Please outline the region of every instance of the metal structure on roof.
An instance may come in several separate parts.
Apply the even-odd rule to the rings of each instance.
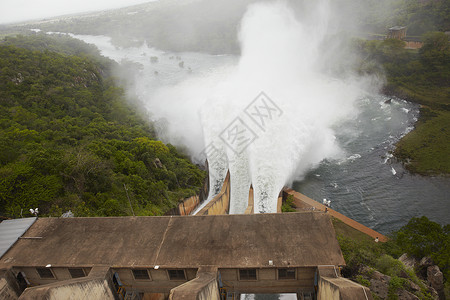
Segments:
[[[37,219],[37,217],[31,217],[29,218],[25,218],[9,220],[6,220],[0,223],[0,259],[15,243],[28,229]]]

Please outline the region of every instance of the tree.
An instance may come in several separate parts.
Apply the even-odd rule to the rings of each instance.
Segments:
[[[448,36],[442,32],[429,32],[423,36],[423,46],[420,50],[420,56],[422,61],[426,64],[431,67],[442,69],[443,68],[449,68],[450,64],[450,45]]]
[[[431,221],[427,217],[423,216],[420,218],[413,218],[397,232],[396,239],[397,243],[410,255],[412,255],[419,259],[436,252],[441,248],[445,239],[445,234],[441,225]]]
[[[449,249],[450,243],[450,225],[442,226],[436,222],[430,221],[427,217],[423,216],[420,218],[413,218],[404,226],[394,234],[394,243],[404,252],[419,259],[423,257],[428,256],[432,258],[435,264],[437,264],[448,280],[450,276],[449,268],[450,258],[450,253]]]
[[[128,102],[122,89],[108,75],[113,63],[104,58],[83,55],[77,51],[84,52],[84,47],[66,38],[61,39],[35,36],[29,39],[24,36],[17,38],[8,38],[6,42],[0,42],[0,214],[19,218],[21,210],[38,207],[42,215],[57,215],[70,209],[78,216],[129,215],[129,206],[124,188],[125,183],[136,215],[162,214],[177,204],[180,199],[194,195],[202,184],[205,174],[172,146],[154,139],[154,129],[146,117],[136,109],[137,104]],[[47,49],[57,49],[60,53],[51,52]],[[19,44],[21,48],[11,45],[15,43]]]

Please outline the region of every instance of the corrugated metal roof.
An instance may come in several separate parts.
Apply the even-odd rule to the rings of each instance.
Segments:
[[[28,229],[36,220],[36,217],[31,217],[29,218],[25,218],[9,220],[6,220],[0,223],[0,259],[8,250]]]

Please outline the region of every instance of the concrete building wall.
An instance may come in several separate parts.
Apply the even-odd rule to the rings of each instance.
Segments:
[[[138,280],[133,277],[132,269],[128,268],[114,268],[112,272],[117,272],[122,283],[125,289],[128,290],[136,289],[144,293],[169,293],[171,289],[172,289],[195,278],[196,278],[197,269],[184,269],[186,280],[170,280],[168,273],[166,269],[160,269],[156,270],[152,268],[147,268],[149,275],[150,279],[142,280]]]
[[[277,213],[282,213],[283,198],[282,197],[278,197],[277,202]]]
[[[319,281],[318,291],[318,295],[317,300],[371,300],[373,299],[370,290],[366,287],[365,287],[347,279],[341,277],[335,278],[321,277]]]
[[[4,270],[0,270],[0,299],[5,300],[13,300],[18,299],[19,295],[20,295],[21,291],[14,274],[11,270],[12,269],[2,269]]]
[[[9,300],[13,300],[18,299],[18,295],[17,291],[13,289],[13,287],[5,278],[1,278],[0,281],[0,299]]]
[[[254,212],[254,191],[252,185],[251,185],[249,190],[249,194],[248,205],[244,213],[245,214],[253,214]]]
[[[210,282],[198,295],[197,299],[200,300],[220,300],[220,296],[218,287],[217,282]]]
[[[329,281],[327,280],[319,280],[317,300],[339,300],[340,296],[339,289]]]
[[[28,288],[27,288],[18,299],[23,300],[46,299],[51,300],[78,299],[107,300],[116,298],[112,281],[112,274],[110,268],[101,266],[93,269],[89,276],[80,278],[61,281],[51,283]]]
[[[408,49],[420,49],[423,45],[423,43],[419,41],[405,41],[406,45],[405,43],[405,48]]]
[[[42,285],[64,280],[68,280],[72,279],[72,278],[69,272],[69,268],[56,267],[49,268],[52,272],[56,278],[41,278],[38,273],[36,267],[14,267],[14,271],[16,274],[20,272],[24,272],[30,282],[31,286],[38,285]],[[91,269],[90,267],[82,268],[87,277],[89,274]]]
[[[179,207],[180,215],[190,215],[192,211],[194,211],[196,207],[200,204],[200,200],[199,196],[196,195],[186,199],[181,203],[180,202]]]
[[[336,269],[334,267],[326,266],[319,266],[317,270],[319,278],[318,283],[318,291],[317,300],[371,300],[373,299],[369,289],[357,283],[342,277],[338,277],[338,273],[336,273]]]
[[[65,282],[60,282],[58,286],[49,286],[45,285],[26,289],[19,299],[22,300],[49,299],[47,300],[82,299],[102,300],[115,299],[113,292],[108,284],[107,280],[94,280],[86,279],[82,282],[71,282],[72,280]]]
[[[224,181],[221,192],[204,207],[196,215],[219,215],[228,214],[229,210],[230,200],[230,175],[229,170]]]
[[[164,300],[168,299],[168,295],[167,295],[163,293],[148,293],[143,295],[142,300]]]
[[[196,195],[191,197],[181,200],[176,207],[167,212],[166,215],[190,215],[192,211],[194,211],[198,205],[200,205],[201,200],[202,202],[200,195]]]
[[[68,276],[67,278],[63,276],[61,277],[61,273],[63,273],[58,270],[54,270],[52,267],[52,273],[56,275],[54,279],[50,278],[40,278],[40,277],[35,267],[14,267],[14,271],[16,274],[21,271],[24,272],[27,278],[32,286],[39,285],[48,284],[52,283],[57,282],[60,277],[61,279],[60,280],[70,279],[69,278]]]
[[[194,279],[171,290],[169,300],[181,300],[185,299],[206,300],[220,300],[220,297],[218,283],[217,281],[218,273],[217,267],[208,266],[204,267],[200,267],[197,273],[197,277]]]
[[[286,293],[295,293],[298,289],[309,290],[314,290],[314,283],[315,267],[296,268],[296,279],[278,279],[278,268],[274,267],[272,268],[264,268],[256,269],[257,275],[257,280],[241,280],[239,277],[239,269],[219,269],[223,284],[227,291],[235,291],[241,293],[274,293],[282,291]]]

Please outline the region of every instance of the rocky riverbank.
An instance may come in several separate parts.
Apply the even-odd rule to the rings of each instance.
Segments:
[[[365,266],[361,269],[360,274],[356,276],[356,281],[370,288],[375,299],[391,299],[408,300],[431,299],[442,300],[446,299],[444,288],[444,277],[438,266],[434,264],[430,257],[424,257],[419,261],[413,258],[407,256],[407,254],[403,254],[398,260],[390,262],[390,268],[386,264],[384,272],[391,274],[391,276],[383,273],[371,267]],[[392,265],[396,266],[397,270],[397,275],[393,275]],[[383,258],[387,261],[391,260],[388,258]]]

